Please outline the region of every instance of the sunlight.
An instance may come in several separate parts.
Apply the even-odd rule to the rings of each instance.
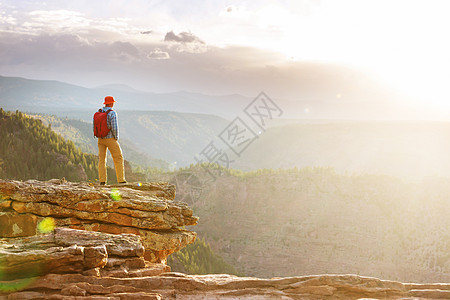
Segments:
[[[437,1],[429,3],[425,6],[421,3],[413,1],[377,2],[357,1],[333,2],[324,2],[320,9],[308,16],[295,17],[289,11],[283,16],[278,12],[271,21],[281,24],[284,34],[282,41],[273,47],[290,59],[299,61],[310,60],[345,64],[366,69],[372,72],[401,92],[417,99],[418,103],[437,108],[448,107],[447,101],[450,94],[446,86],[450,77],[450,61],[448,57],[450,43],[446,36],[445,30],[450,24],[445,12],[450,9],[450,2]]]
[[[410,66],[412,65],[399,66],[381,66],[378,68],[374,68],[379,77],[391,84],[400,92],[409,96],[415,99],[419,105],[433,109],[448,109],[450,106],[449,98],[450,94],[447,85],[450,79],[449,73],[443,65],[433,64],[429,66],[424,65]]]

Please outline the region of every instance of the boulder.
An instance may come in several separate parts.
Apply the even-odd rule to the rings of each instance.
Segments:
[[[87,270],[105,268],[110,270],[119,268],[134,269],[146,267],[143,257],[144,251],[139,236],[131,234],[123,234],[117,235],[64,228],[56,228],[52,233],[44,235],[38,235],[22,238],[0,239],[0,276],[2,280],[10,280],[40,276],[51,273],[82,273]]]

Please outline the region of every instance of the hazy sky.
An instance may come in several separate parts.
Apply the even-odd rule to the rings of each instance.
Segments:
[[[184,90],[216,94],[240,93],[252,97],[262,90],[279,96],[295,98],[301,92],[295,87],[332,81],[342,76],[353,81],[354,67],[373,74],[431,105],[449,108],[450,44],[448,36],[450,1],[378,0],[322,0],[246,1],[226,0],[202,1],[168,0],[164,1],[130,0],[109,1],[103,0],[40,1],[0,0],[0,75],[59,80],[90,87],[112,83],[123,83],[139,89],[158,92]],[[335,94],[341,93],[337,86]]]

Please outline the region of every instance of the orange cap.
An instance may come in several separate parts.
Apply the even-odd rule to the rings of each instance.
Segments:
[[[114,103],[116,102],[112,96],[106,96],[105,99],[104,104],[109,104]]]

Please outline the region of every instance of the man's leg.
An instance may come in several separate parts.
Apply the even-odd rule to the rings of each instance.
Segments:
[[[99,159],[98,167],[99,181],[101,182],[105,182],[105,184],[107,180],[106,163],[106,157],[107,147],[104,142],[104,139],[100,139],[99,137],[98,141]]]
[[[118,142],[118,141],[113,138],[108,138],[110,139],[104,139],[107,140],[107,146],[110,152],[113,159],[116,173],[117,180],[120,184],[120,182],[125,182],[124,167],[124,160],[121,148]]]

